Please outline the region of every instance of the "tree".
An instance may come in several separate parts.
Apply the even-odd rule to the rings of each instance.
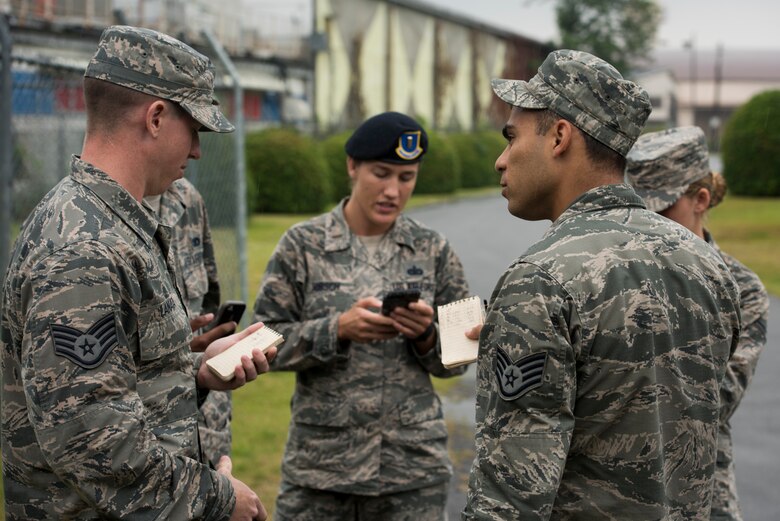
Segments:
[[[655,0],[556,0],[556,10],[557,22],[561,37],[561,47],[589,52],[610,63],[622,72],[631,69],[631,65],[647,58],[653,47],[662,12],[660,7]]]
[[[723,164],[723,174],[728,184],[729,192],[736,195],[780,197],[780,119],[780,90],[769,90],[756,95],[734,112],[727,122],[721,142],[721,148]]]

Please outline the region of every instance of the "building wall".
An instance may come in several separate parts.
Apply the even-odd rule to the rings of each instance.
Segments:
[[[709,137],[711,150],[717,150],[722,132],[732,113],[754,96],[764,91],[780,89],[780,62],[777,58],[777,52],[770,49],[669,49],[659,50],[654,53],[653,69],[668,71],[674,79],[673,92],[678,104],[677,118],[673,118],[673,124],[682,126],[693,125],[701,127]]]
[[[488,81],[495,76],[529,79],[547,52],[542,44],[519,37],[421,9],[382,0],[315,0],[315,28],[327,39],[327,49],[317,53],[315,60],[316,89],[315,98],[318,130],[325,132],[353,127],[371,115],[389,110],[408,113],[435,128],[453,130],[470,130],[501,121],[505,114],[495,108],[495,99]]]
[[[652,111],[649,117],[646,125],[646,129],[656,130],[674,126],[679,114],[678,105],[678,101],[675,93],[676,85],[674,77],[666,70],[659,70],[643,73],[632,79],[640,85],[647,91],[651,101],[652,107]]]

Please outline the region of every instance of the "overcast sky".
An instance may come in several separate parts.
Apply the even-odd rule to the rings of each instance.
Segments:
[[[695,46],[701,49],[713,49],[720,43],[727,48],[743,48],[780,49],[780,0],[658,0],[664,12],[658,35],[658,48],[681,48],[685,41],[693,38]],[[557,40],[557,29],[554,11],[554,0],[419,0],[426,3],[475,18],[541,41]]]

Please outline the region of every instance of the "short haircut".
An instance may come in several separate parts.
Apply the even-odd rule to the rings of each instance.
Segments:
[[[618,169],[621,173],[625,170],[626,160],[622,155],[608,147],[577,127],[575,126],[584,138],[586,153],[589,159],[595,163],[610,168]],[[555,122],[560,119],[566,119],[549,109],[543,109],[539,110],[531,110],[535,113],[537,120],[536,131],[537,135],[543,135],[547,133]]]
[[[109,131],[124,123],[127,115],[132,109],[156,99],[150,95],[98,79],[87,77],[84,81],[84,95],[87,118],[87,132]]]

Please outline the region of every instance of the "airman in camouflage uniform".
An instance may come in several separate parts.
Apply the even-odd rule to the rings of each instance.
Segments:
[[[177,283],[182,291],[186,306],[191,315],[216,312],[220,303],[220,289],[213,243],[205,203],[200,193],[189,180],[184,178],[174,181],[166,191],[159,196],[159,202],[155,204],[160,222],[173,229],[172,246],[176,255]]]
[[[200,193],[187,179],[182,178],[174,182],[162,195],[143,198],[156,212],[161,222],[172,229],[171,245],[176,263],[177,284],[181,291],[188,314],[191,319],[201,314],[216,313],[220,303],[220,289],[214,250],[205,203]],[[230,391],[211,391],[200,406],[198,418],[201,450],[204,461],[210,461],[215,468],[222,455],[229,455],[231,450],[231,415],[232,411]],[[199,355],[193,354],[196,361]],[[227,329],[226,334],[233,333]]]
[[[515,520],[522,519],[707,519],[709,515],[718,422],[718,389],[729,353],[736,345],[739,330],[738,293],[719,256],[687,230],[649,211],[630,186],[622,183],[626,155],[639,133],[651,109],[647,94],[607,63],[585,52],[559,50],[550,54],[530,81],[493,80],[494,92],[513,107],[504,132],[509,144],[496,163],[510,213],[525,219],[554,221],[543,238],[510,266],[496,285],[479,338],[476,452],[463,519]]]
[[[469,295],[461,263],[445,237],[400,213],[414,188],[419,162],[428,145],[425,132],[412,118],[396,113],[383,113],[364,122],[347,142],[348,170],[353,182],[352,194],[330,212],[293,227],[284,234],[270,260],[255,305],[255,318],[284,334],[285,339],[271,369],[297,372],[288,440],[282,464],[282,481],[274,519],[301,521],[443,519],[449,478],[452,472],[447,453],[447,433],[440,402],[429,376],[446,377],[462,374],[467,367],[447,369],[442,366],[433,308]],[[392,289],[420,289],[420,301],[387,317],[378,312],[382,297]]]
[[[699,127],[682,127],[642,135],[629,153],[626,171],[627,179],[644,200],[648,208],[682,224],[704,240],[716,250],[735,279],[740,293],[740,309],[742,320],[742,329],[736,351],[731,355],[720,390],[720,423],[718,435],[718,446],[712,504],[711,519],[719,521],[742,521],[738,498],[734,469],[730,419],[743,397],[752,378],[762,350],[765,345],[769,303],[767,292],[757,275],[731,256],[721,251],[704,225],[708,209],[719,204],[725,193],[725,181],[720,174],[710,171],[705,133]]]
[[[107,27],[86,73],[87,134],[81,156],[71,160],[71,174],[50,191],[22,226],[7,273],[0,310],[0,355],[2,359],[2,448],[5,513],[8,520],[51,519],[234,519],[266,516],[257,496],[231,475],[227,458],[218,472],[199,462],[196,394],[201,388],[232,389],[267,369],[267,360],[258,352],[242,363],[240,375],[228,388],[203,366],[194,367],[189,348],[191,332],[181,295],[174,282],[169,229],[159,224],[141,204],[142,196],[160,193],[182,173],[188,159],[200,157],[198,130],[229,131],[233,129],[213,101],[213,70],[208,59],[177,40],[153,31],[123,26]],[[202,359],[223,351],[245,333],[210,344]]]

